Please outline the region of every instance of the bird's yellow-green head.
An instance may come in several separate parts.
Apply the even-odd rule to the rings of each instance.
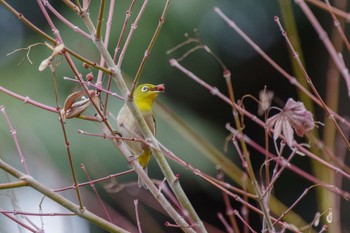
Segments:
[[[136,105],[141,112],[144,111],[151,111],[153,103],[155,99],[160,92],[164,92],[165,88],[163,84],[156,85],[150,84],[141,84],[135,89],[133,97]]]

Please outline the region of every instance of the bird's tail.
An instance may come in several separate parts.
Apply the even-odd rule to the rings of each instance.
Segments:
[[[151,157],[151,152],[150,148],[145,148],[144,152],[139,156],[138,157],[137,159],[139,163],[143,168],[146,173],[147,174],[148,174],[148,170],[147,167]],[[138,186],[147,189],[147,187],[144,183],[140,177],[138,177]]]

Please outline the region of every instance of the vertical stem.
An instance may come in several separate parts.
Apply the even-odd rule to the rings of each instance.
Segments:
[[[124,58],[124,56],[129,45],[134,32],[135,32],[136,29],[139,21],[141,18],[146,7],[148,3],[148,0],[144,0],[144,2],[135,20],[131,25],[131,29],[124,44],[124,45],[118,60],[117,67],[119,67],[120,68]]]
[[[74,168],[73,161],[67,136],[63,120],[59,115],[59,119],[61,126],[63,134],[67,152],[69,162],[72,176],[76,193],[80,208],[81,212],[84,209],[82,200],[80,192],[78,187],[78,183],[75,172]],[[60,43],[63,43],[63,41],[58,30],[53,22],[50,17],[44,6],[45,1],[39,0],[37,0],[37,2],[48,23],[56,38]],[[58,105],[56,109],[59,109]]]
[[[253,184],[254,190],[258,197],[257,200],[261,208],[264,213],[264,221],[265,221],[270,232],[274,232],[275,231],[270,217],[267,198],[264,198],[261,190],[255,176],[250,157],[250,153],[249,152],[246,144],[244,140],[240,140],[241,145],[244,157],[247,163],[247,170],[249,177]],[[231,74],[227,69],[226,73],[224,70],[224,76],[227,83],[227,85],[230,101],[231,99],[232,105],[233,115],[235,123],[237,129],[239,134],[243,134],[242,126],[240,121],[239,114],[235,106],[235,100],[234,91],[231,82]]]
[[[170,1],[171,0],[167,0],[162,14],[159,20],[159,22],[155,32],[151,40],[149,45],[144,54],[144,56],[138,69],[134,79],[132,87],[130,93],[131,97],[133,94],[134,90],[136,86],[145,64],[148,58],[157,39],[163,24],[164,24],[165,18],[166,15],[169,7]]]
[[[108,67],[114,71],[112,76],[116,83],[126,102],[125,103],[128,107],[138,123],[140,130],[146,141],[151,144],[152,152],[155,157],[157,162],[166,178],[170,186],[184,209],[187,210],[192,219],[195,221],[195,228],[197,227],[203,233],[207,232],[203,223],[198,216],[183,190],[178,180],[175,176],[161,151],[156,139],[150,130],[140,112],[133,101],[128,98],[129,94],[130,93],[122,76],[120,66],[114,63],[113,59],[104,46],[99,40],[94,40],[95,45],[105,60]],[[95,31],[94,25],[92,24],[91,20],[87,14],[83,14],[82,18],[92,36]],[[153,195],[159,200],[159,193],[152,182],[151,182],[149,178],[143,180],[146,184]],[[128,161],[133,164],[133,166],[137,174],[142,177],[147,177],[142,168],[136,161]],[[192,227],[186,228],[180,218],[174,218],[173,211],[171,216],[172,216],[182,228],[184,230],[188,232],[193,231]],[[124,155],[130,154],[127,149],[123,151]],[[117,143],[119,148],[124,145],[122,143]]]
[[[29,173],[29,171],[25,158],[23,154],[18,140],[16,131],[13,126],[5,110],[5,107],[1,105],[0,106],[0,110],[3,114],[10,129],[10,133],[11,133],[17,149],[17,151],[20,157],[21,164],[22,164],[25,171],[27,175],[31,175]]]
[[[99,0],[101,1],[100,4],[99,12],[97,20],[96,33],[95,37],[97,41],[101,39],[101,32],[103,16],[104,14],[105,0]]]
[[[332,109],[337,112],[338,110],[339,99],[340,75],[339,71],[332,60],[329,60],[328,65],[326,76],[326,92],[325,103]],[[329,232],[342,232],[340,217],[341,217],[340,210],[340,197],[326,190],[322,189],[317,189],[319,196],[322,210],[325,210],[327,208],[332,207],[334,216],[332,224],[329,224]],[[339,140],[336,136],[336,128],[330,121],[330,119],[325,118],[324,120],[325,124],[323,138],[325,146],[331,150],[334,154],[338,154],[341,151],[337,151],[336,142],[337,138]],[[339,176],[333,171],[328,169],[324,172],[321,172],[326,169],[322,169],[318,174],[318,177],[325,181],[334,184],[338,184],[342,182],[336,179],[343,179]],[[342,51],[344,44],[341,36],[338,31],[336,27],[332,27],[331,40],[334,47],[337,51]],[[335,0],[334,5],[339,9],[346,9],[347,1],[341,0]],[[344,20],[341,19],[338,23],[340,28],[344,28]],[[318,168],[314,166],[314,170],[318,170]]]

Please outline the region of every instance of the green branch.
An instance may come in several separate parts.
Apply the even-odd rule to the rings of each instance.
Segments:
[[[114,63],[113,59],[103,44],[101,40],[93,40],[100,53],[105,60],[106,64],[113,72],[112,77],[125,100],[127,105],[134,116],[146,141],[147,141],[152,145],[151,148],[156,160],[168,182],[182,206],[189,214],[202,233],[207,232],[202,221],[201,221],[184,192],[181,186],[170,167],[160,149],[156,139],[151,132],[140,112],[133,101],[126,97],[130,94],[122,75],[120,68]],[[140,165],[135,162],[132,164],[137,174],[143,178],[143,180],[148,187],[154,197],[160,202],[168,213],[185,232],[194,232],[193,230],[183,219],[176,211],[173,211],[173,207],[170,205],[164,207],[164,203],[169,203],[156,188],[147,176],[145,176],[144,172]],[[90,34],[95,36],[96,30],[88,14],[83,13],[82,18],[87,27]],[[128,158],[130,153],[128,150],[122,149],[125,147],[124,143],[117,143],[118,148],[121,149],[123,154]]]

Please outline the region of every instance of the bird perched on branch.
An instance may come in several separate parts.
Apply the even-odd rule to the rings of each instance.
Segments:
[[[135,90],[133,96],[136,105],[142,115],[153,135],[155,135],[156,127],[156,123],[153,114],[152,108],[154,101],[160,92],[163,92],[165,88],[163,84],[156,85],[148,84],[140,84]],[[120,110],[117,118],[117,122],[119,131],[123,137],[128,138],[144,138],[135,119],[133,115],[130,111],[126,103]],[[125,140],[126,143],[132,154],[136,156],[139,163],[144,169],[147,174],[147,166],[149,162],[152,152],[150,146],[143,142],[131,140]],[[139,176],[138,181],[139,187],[147,188],[143,183]]]

